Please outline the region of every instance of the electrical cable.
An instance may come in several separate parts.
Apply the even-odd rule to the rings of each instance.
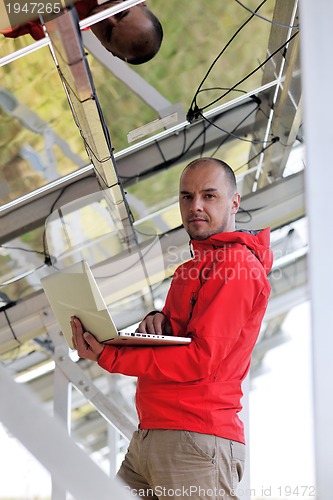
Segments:
[[[17,282],[29,276],[40,269],[41,269],[46,265],[44,262],[43,264],[22,274],[4,282],[0,284],[0,288],[5,288],[5,287]]]
[[[257,144],[264,144],[268,142],[266,141],[265,141],[257,139],[247,139],[238,135],[237,135],[232,132],[228,131],[217,125],[206,117],[200,112],[200,115],[204,121],[206,121],[219,130],[229,136],[239,140],[242,141],[256,145]]]
[[[240,170],[246,166],[259,156],[274,144],[277,142],[279,142],[279,137],[272,137],[274,138],[270,141],[268,145],[262,148],[261,149],[257,154],[250,158],[247,162],[240,166],[234,169],[234,173],[238,172]]]
[[[92,88],[92,92],[91,96],[85,100],[81,101],[76,94],[63,75],[59,67],[59,74],[63,84],[66,89],[68,98],[71,103],[71,108],[75,124],[79,130],[82,139],[87,153],[91,161],[94,170],[104,186],[105,189],[109,189],[115,186],[117,184],[109,185],[97,168],[94,162],[94,158],[98,163],[102,164],[110,161],[114,162],[112,154],[113,149],[111,143],[110,137],[108,131],[94,88]],[[104,135],[105,139],[107,143],[110,154],[102,159],[98,157],[90,145],[88,141],[85,136],[85,134],[81,127],[75,108],[72,102],[72,97],[74,97],[81,105],[89,101],[94,101],[98,112]],[[70,91],[69,93],[68,88]]]
[[[242,223],[247,224],[251,222],[253,218],[251,212],[248,210],[246,210],[241,207],[240,207],[236,215],[235,221],[236,225],[238,223]],[[248,220],[242,221],[237,220],[237,214],[242,214],[240,213],[244,213],[248,215]]]
[[[198,109],[196,98],[200,91],[204,83],[215,65],[229,46],[234,40],[241,31],[253,18],[255,13],[265,4],[267,0],[263,0],[255,10],[253,14],[239,27],[211,64],[206,73],[204,77],[199,85],[197,90],[193,98],[189,109],[187,114],[187,118],[190,123],[196,119],[196,112],[199,108]],[[232,88],[234,88],[238,85],[236,85]],[[206,108],[202,108],[201,111],[204,109]]]
[[[37,254],[42,255],[45,257],[47,256],[44,251],[32,250],[34,249],[29,249],[22,247],[14,247],[10,246],[0,245],[0,249],[1,248],[9,250],[15,250],[24,251],[29,253],[33,253]]]
[[[18,338],[15,333],[10,321],[6,310],[3,311],[8,325],[10,330],[12,334],[14,339],[16,340],[19,345],[18,347],[22,345],[21,341]]]
[[[233,128],[232,133],[235,133],[237,130],[243,123],[246,120],[254,113],[255,113],[260,109],[260,105],[261,101],[259,99],[258,101],[258,106],[249,112],[237,125]],[[214,152],[210,155],[210,157],[214,157],[219,149],[222,147],[229,137],[228,132],[225,137],[222,140],[219,145],[215,148]]]
[[[239,85],[241,84],[249,78],[265,65],[271,59],[279,52],[280,52],[282,48],[286,47],[299,33],[298,31],[292,35],[277,49],[273,52],[260,64],[243,78],[239,81],[226,92],[218,98],[211,102],[205,106],[199,109],[195,100],[197,93],[195,95],[194,100],[195,106],[195,110],[190,109],[188,115],[192,110],[192,115],[195,114],[195,117],[203,111],[217,102],[222,99],[232,91]]]
[[[186,141],[186,128],[183,129],[184,140],[182,149],[181,153],[174,157],[166,161],[166,159],[159,142],[157,141],[154,142],[162,158],[163,162],[155,166],[140,173],[137,173],[131,176],[122,176],[121,178],[124,182],[123,181],[124,186],[133,181],[134,180],[139,181],[140,179],[150,175],[154,173],[157,173],[168,168],[174,164],[181,161],[183,157],[189,153],[197,141],[205,134],[209,127],[216,126],[211,120],[205,119],[208,123],[208,127],[203,126],[203,128],[192,140],[187,146]],[[251,97],[259,103],[262,102],[256,96]],[[250,112],[256,112],[258,108],[256,108]],[[226,135],[230,132],[225,131]],[[237,135],[236,138],[240,138]],[[244,118],[246,119],[249,115]],[[243,122],[241,120],[240,124]],[[201,151],[203,148],[201,146]]]
[[[265,17],[258,14],[254,11],[245,5],[239,0],[235,0],[238,4],[246,10],[251,13],[255,16],[273,25],[289,29],[299,28],[299,25],[289,25],[282,23],[277,22],[269,19]]]

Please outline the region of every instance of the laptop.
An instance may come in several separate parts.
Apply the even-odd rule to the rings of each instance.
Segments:
[[[72,342],[72,334],[70,326],[70,317],[75,316],[80,319],[85,330],[91,332],[99,342],[116,345],[183,345],[191,343],[191,338],[142,333],[129,333],[119,332],[116,327],[87,261],[81,261],[63,270],[41,278],[41,283],[52,310],[60,326],[64,336],[70,348],[74,349]]]

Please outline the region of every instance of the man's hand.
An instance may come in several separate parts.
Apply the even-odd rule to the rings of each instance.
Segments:
[[[142,333],[146,333],[162,335],[172,335],[172,329],[170,323],[164,314],[159,312],[154,313],[156,314],[151,314],[145,317],[141,322],[138,327],[136,331]]]
[[[93,361],[97,361],[104,348],[104,344],[100,343],[91,333],[84,331],[81,321],[77,318],[73,316],[70,321],[72,332],[72,342],[75,349],[77,350],[79,357],[89,359]]]

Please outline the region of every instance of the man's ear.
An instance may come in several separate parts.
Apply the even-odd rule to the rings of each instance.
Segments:
[[[239,193],[235,193],[232,198],[232,213],[235,214],[238,212],[240,205],[241,198]]]

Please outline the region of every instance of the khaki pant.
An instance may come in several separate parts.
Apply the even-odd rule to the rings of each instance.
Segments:
[[[118,473],[118,477],[127,484],[124,487],[132,498],[136,497],[155,500],[167,498],[172,499],[219,500],[236,499],[234,492],[243,474],[245,455],[245,448],[243,444],[214,436],[187,431],[169,430],[161,430],[139,430],[134,433],[124,460]]]

